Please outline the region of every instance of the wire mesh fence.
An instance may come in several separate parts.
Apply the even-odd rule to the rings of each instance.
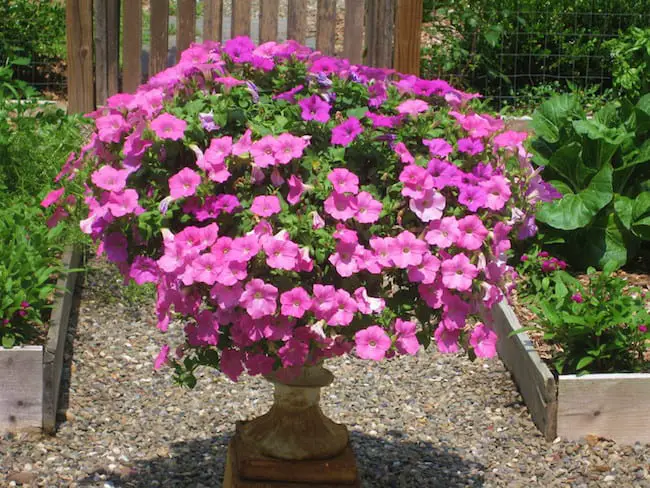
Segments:
[[[650,11],[646,2],[624,1],[606,2],[602,1],[578,2],[571,7],[559,2],[538,2],[543,8],[534,8],[536,2],[504,0],[499,4],[493,0],[466,0],[462,2],[440,2],[425,27],[426,37],[423,50],[425,76],[439,76],[491,97],[497,107],[528,102],[533,105],[536,100],[559,90],[575,89],[586,91],[595,97],[602,96],[612,85],[612,66],[608,41],[616,38],[631,27],[650,28]]]

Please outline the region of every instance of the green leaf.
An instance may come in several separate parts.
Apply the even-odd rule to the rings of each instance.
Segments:
[[[650,213],[650,192],[640,192],[634,200],[632,214],[632,220],[636,221],[645,215]]]
[[[612,166],[608,163],[594,176],[586,189],[576,194],[572,193],[565,194],[562,199],[552,202],[545,203],[541,206],[537,215],[538,220],[557,229],[572,230],[584,227],[589,224],[595,215],[613,199],[612,184]]]
[[[582,358],[579,361],[576,366],[576,370],[580,370],[584,368],[590,364],[595,360],[595,358],[590,356],[586,356]]]
[[[568,290],[564,283],[562,281],[558,280],[555,284],[555,293],[559,298],[563,298],[568,294]]]
[[[645,132],[650,130],[650,92],[639,99],[635,108],[637,124],[637,131],[641,132]]]
[[[2,337],[2,347],[6,348],[8,349],[13,347],[15,343],[15,338],[13,334],[9,334],[5,333]]]
[[[552,168],[563,177],[568,184],[574,189],[580,189],[577,179],[576,174],[577,163],[581,158],[581,145],[575,141],[559,148],[549,159],[547,165]]]
[[[545,139],[548,143],[556,143],[559,141],[560,129],[569,123],[569,119],[581,113],[576,96],[566,94],[556,96],[545,102],[534,112],[531,125],[538,137]]]
[[[622,266],[627,261],[628,255],[628,246],[631,252],[633,247],[626,239],[629,234],[614,212],[608,214],[604,214],[598,217],[586,233],[582,234],[581,238],[577,240],[583,245],[576,250],[576,255],[584,264],[597,264],[602,267],[609,261],[616,263],[616,267]]]
[[[615,195],[614,206],[617,215],[626,229],[630,229],[632,224],[633,216],[633,205],[634,201],[630,198],[618,195]]]

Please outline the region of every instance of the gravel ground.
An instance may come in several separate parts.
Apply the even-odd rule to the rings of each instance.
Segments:
[[[171,383],[169,371],[152,372],[152,360],[164,338],[152,325],[151,301],[147,296],[135,302],[124,299],[116,274],[96,263],[86,278],[78,315],[69,335],[71,354],[67,374],[71,378],[57,437],[22,434],[0,436],[0,486],[95,487],[220,487],[227,443],[237,421],[263,413],[271,403],[271,387],[262,380],[248,378],[237,385],[212,372],[206,372],[194,391],[182,390]],[[443,355],[430,351],[414,357],[373,364],[350,358],[330,362],[329,366],[336,376],[335,384],[323,392],[323,409],[335,420],[348,425],[365,487],[454,487],[467,486],[548,487],[650,487],[650,446],[621,446],[593,439],[579,443],[547,442],[539,435],[507,372],[498,360],[471,363],[462,356]]]

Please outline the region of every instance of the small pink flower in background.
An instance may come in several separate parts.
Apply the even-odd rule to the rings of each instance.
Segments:
[[[485,148],[483,144],[479,139],[471,138],[463,138],[458,140],[457,144],[459,152],[468,153],[466,154],[474,155],[478,154],[484,151]]]
[[[111,193],[109,196],[108,202],[106,206],[112,215],[119,218],[128,214],[141,212],[142,210],[138,205],[138,195],[136,190],[128,189],[119,193]]]
[[[252,145],[251,133],[252,135],[251,129],[247,129],[246,131],[240,138],[232,147],[232,154],[237,156],[241,156],[243,154],[250,152]]]
[[[230,261],[219,267],[219,273],[216,279],[218,283],[220,283],[226,286],[233,286],[238,282],[244,280],[247,276],[247,270],[246,263],[243,263],[235,261]]]
[[[250,234],[245,236],[236,238],[232,241],[231,256],[231,260],[242,262],[248,262],[257,255],[260,250],[259,238],[254,234]]]
[[[158,281],[159,275],[159,271],[158,266],[154,260],[150,258],[142,256],[136,256],[130,268],[129,276],[139,285],[146,283],[154,283]]]
[[[257,278],[250,281],[246,284],[245,289],[241,296],[241,303],[252,319],[257,319],[275,313],[277,306],[277,302],[276,304],[278,289],[272,285],[264,283],[265,282]]]
[[[472,212],[477,212],[479,208],[485,207],[487,200],[487,194],[481,187],[473,185],[464,185],[460,187],[458,202],[464,205]]]
[[[582,293],[577,292],[571,296],[571,300],[572,300],[577,303],[583,303],[584,300],[582,295],[580,294]]]
[[[391,346],[391,340],[382,327],[374,325],[359,331],[355,335],[355,343],[357,356],[364,359],[379,361],[383,359]]]
[[[161,348],[154,362],[154,369],[159,370],[168,360],[170,350],[170,346],[165,344]]]
[[[167,113],[164,113],[155,118],[151,123],[151,128],[160,139],[179,140],[184,137],[184,133],[187,127],[187,122]]]
[[[461,253],[450,259],[444,260],[441,265],[442,279],[443,284],[448,288],[460,291],[467,291],[471,289],[473,280],[478,274],[478,269],[474,265],[470,263],[469,259],[466,255]]]
[[[420,348],[420,345],[416,336],[416,324],[411,321],[404,321],[398,318],[395,323],[394,327],[397,334],[396,347],[399,353],[402,354],[416,355]]]
[[[325,226],[325,222],[324,221],[316,211],[312,211],[312,229],[316,230],[319,229],[323,228]]]
[[[295,367],[299,367],[303,366],[308,356],[309,350],[309,345],[302,341],[292,338],[285,342],[285,343],[278,351],[278,355],[282,361],[282,365],[284,368]]]
[[[509,239],[509,235],[513,227],[507,225],[502,222],[497,222],[492,232],[492,251],[494,256],[498,257],[502,256],[505,252],[511,248],[511,243]]]
[[[401,114],[406,114],[415,117],[420,113],[427,111],[429,107],[428,103],[418,99],[411,99],[403,102],[397,107],[397,112]]]
[[[352,218],[356,215],[358,210],[357,203],[357,199],[355,195],[346,195],[333,191],[324,203],[324,208],[327,213],[337,220],[346,220]]]
[[[311,299],[306,291],[301,287],[296,287],[284,293],[280,296],[281,310],[282,315],[293,317],[300,318],[311,308]]]
[[[336,226],[336,231],[332,235],[335,239],[343,242],[351,244],[355,244],[359,241],[357,232],[348,228],[342,223],[338,223]]]
[[[256,166],[260,168],[264,168],[276,165],[277,163],[276,154],[278,146],[277,140],[271,135],[267,135],[252,144],[250,151],[251,156],[252,156]]]
[[[442,326],[448,330],[460,330],[465,327],[468,315],[470,311],[468,304],[458,296],[447,292],[443,298],[444,303],[442,319],[440,323]]]
[[[349,243],[341,241],[337,244],[335,253],[331,255],[328,260],[335,268],[338,274],[343,277],[348,277],[360,271],[363,263],[360,253],[363,248],[356,243]]]
[[[309,143],[309,141],[301,137],[295,136],[289,133],[284,133],[277,137],[275,157],[278,164],[285,165],[289,163],[293,159],[301,158],[305,148]]]
[[[476,250],[481,248],[485,239],[488,235],[488,231],[484,226],[480,218],[475,215],[468,215],[457,221],[459,234],[455,241],[456,245],[468,250]]]
[[[98,130],[98,136],[100,141],[107,143],[119,143],[122,135],[130,130],[131,126],[126,121],[122,115],[116,114],[113,114],[100,117],[96,120],[96,126]]]
[[[243,289],[240,282],[230,286],[227,286],[217,283],[210,289],[210,298],[219,306],[219,308],[224,310],[233,308],[239,304]]]
[[[41,206],[45,208],[49,207],[53,204],[58,201],[65,191],[63,187],[56,190],[51,190],[41,202]]]
[[[322,123],[326,123],[330,118],[329,111],[331,107],[328,103],[324,101],[317,95],[313,95],[310,97],[299,101],[298,104],[302,110],[302,120],[309,121],[313,120]]]
[[[409,231],[403,231],[390,242],[390,258],[396,267],[404,269],[410,266],[417,266],[422,263],[423,256],[428,247],[426,243],[418,238]]]
[[[357,303],[346,290],[339,289],[335,293],[332,308],[326,324],[332,326],[345,326],[349,325],[358,309]]]
[[[236,382],[244,370],[243,361],[243,353],[240,351],[232,349],[226,349],[222,351],[220,361],[220,368],[222,372],[232,380]]]
[[[431,190],[434,186],[434,181],[431,175],[423,168],[413,164],[405,167],[402,171],[398,179],[405,184],[402,190],[402,195],[414,198],[423,198],[425,195],[427,190]]]
[[[361,223],[372,223],[378,220],[383,208],[382,203],[374,199],[370,193],[366,192],[360,192],[357,196],[357,212],[354,219]]]
[[[645,325],[639,325],[638,329],[639,329],[640,332],[645,333],[648,331],[648,327]]]
[[[110,166],[105,165],[91,175],[92,182],[98,187],[108,191],[121,192],[125,187],[127,178],[130,173],[126,170],[118,170]]]
[[[474,328],[471,334],[469,341],[475,352],[477,357],[486,358],[492,358],[496,356],[496,350],[497,336],[495,332],[484,324],[479,322]]]
[[[441,193],[435,190],[427,190],[421,198],[414,198],[410,200],[409,205],[410,209],[424,222],[429,222],[433,220],[438,220],[442,215],[442,213],[446,205],[446,199]]]
[[[400,142],[395,145],[394,149],[397,155],[399,156],[402,163],[409,164],[415,163],[415,159],[412,155],[408,150],[406,146],[403,142]]]
[[[498,175],[494,175],[487,181],[481,181],[479,184],[487,194],[485,207],[495,211],[500,211],[511,197],[511,192],[507,180],[502,176]]]
[[[358,119],[354,117],[351,117],[333,129],[332,128],[331,144],[339,144],[344,146],[348,146],[359,135],[364,131],[363,127]]]
[[[420,282],[425,284],[429,284],[434,282],[438,274],[440,267],[440,260],[428,251],[423,254],[422,261],[419,265],[408,267],[408,277],[411,282]]]
[[[259,196],[255,197],[251,206],[251,211],[256,215],[263,217],[270,217],[270,216],[280,212],[281,208],[279,200],[276,196],[270,195],[272,196]]]
[[[106,253],[108,260],[115,263],[126,262],[128,258],[128,252],[127,250],[128,242],[125,236],[119,232],[112,232],[104,239],[104,250]]]
[[[305,190],[305,185],[300,177],[292,174],[287,181],[289,188],[289,192],[287,198],[288,203],[294,205],[300,201],[301,196]]]
[[[440,138],[436,138],[432,139],[425,139],[422,141],[424,145],[428,147],[431,155],[443,158],[447,156],[453,151],[453,147],[444,139]]]
[[[526,132],[506,131],[494,137],[493,142],[496,147],[504,147],[515,148],[522,144],[528,137],[528,133]]]
[[[193,196],[196,192],[196,189],[201,182],[201,178],[199,174],[189,168],[184,168],[169,179],[170,196],[175,200],[185,197]]]
[[[348,170],[343,168],[336,168],[328,174],[327,178],[332,184],[336,192],[342,194],[351,193],[356,195],[359,191],[359,178]]]
[[[434,333],[434,337],[439,351],[443,353],[457,353],[459,350],[459,346],[458,342],[460,334],[460,330],[447,330],[444,326],[439,325],[436,329]]]
[[[287,240],[275,238],[268,238],[263,241],[263,249],[267,255],[266,264],[272,268],[288,270],[294,269],[297,263],[299,252],[299,247],[294,243]]]
[[[365,287],[358,287],[354,293],[354,297],[357,303],[358,311],[364,314],[374,314],[381,313],[385,307],[385,302],[383,298],[377,298],[369,296]]]
[[[68,217],[69,213],[62,207],[58,206],[55,210],[51,216],[47,219],[46,224],[48,228],[52,228],[56,226],[60,221]]]

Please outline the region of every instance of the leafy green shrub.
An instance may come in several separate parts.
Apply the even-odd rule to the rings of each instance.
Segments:
[[[550,244],[576,268],[583,269],[589,266],[602,266],[610,260],[620,267],[634,256],[641,240],[650,240],[650,141],[650,93],[634,105],[626,101],[608,104],[594,113],[593,118],[588,118],[574,96],[566,95],[557,96],[542,104],[533,116],[532,126],[537,135],[532,144],[535,164],[544,167],[542,175],[564,195],[561,199],[542,205],[536,216],[545,226],[543,230],[547,244]]]
[[[644,29],[632,27],[627,33],[618,38],[608,41],[605,46],[610,50],[610,58],[613,68],[613,85],[619,92],[628,96],[638,96],[643,93],[650,93],[650,29]]]
[[[648,343],[650,336],[647,325],[650,320],[644,295],[638,288],[628,286],[628,281],[612,275],[617,263],[609,262],[600,273],[589,267],[585,285],[558,266],[548,266],[554,260],[546,252],[535,252],[522,256],[522,264],[518,270],[522,280],[518,293],[524,303],[537,315],[539,324],[523,330],[542,330],[544,341],[555,346],[552,363],[559,374],[650,371],[650,362],[648,358]]]

